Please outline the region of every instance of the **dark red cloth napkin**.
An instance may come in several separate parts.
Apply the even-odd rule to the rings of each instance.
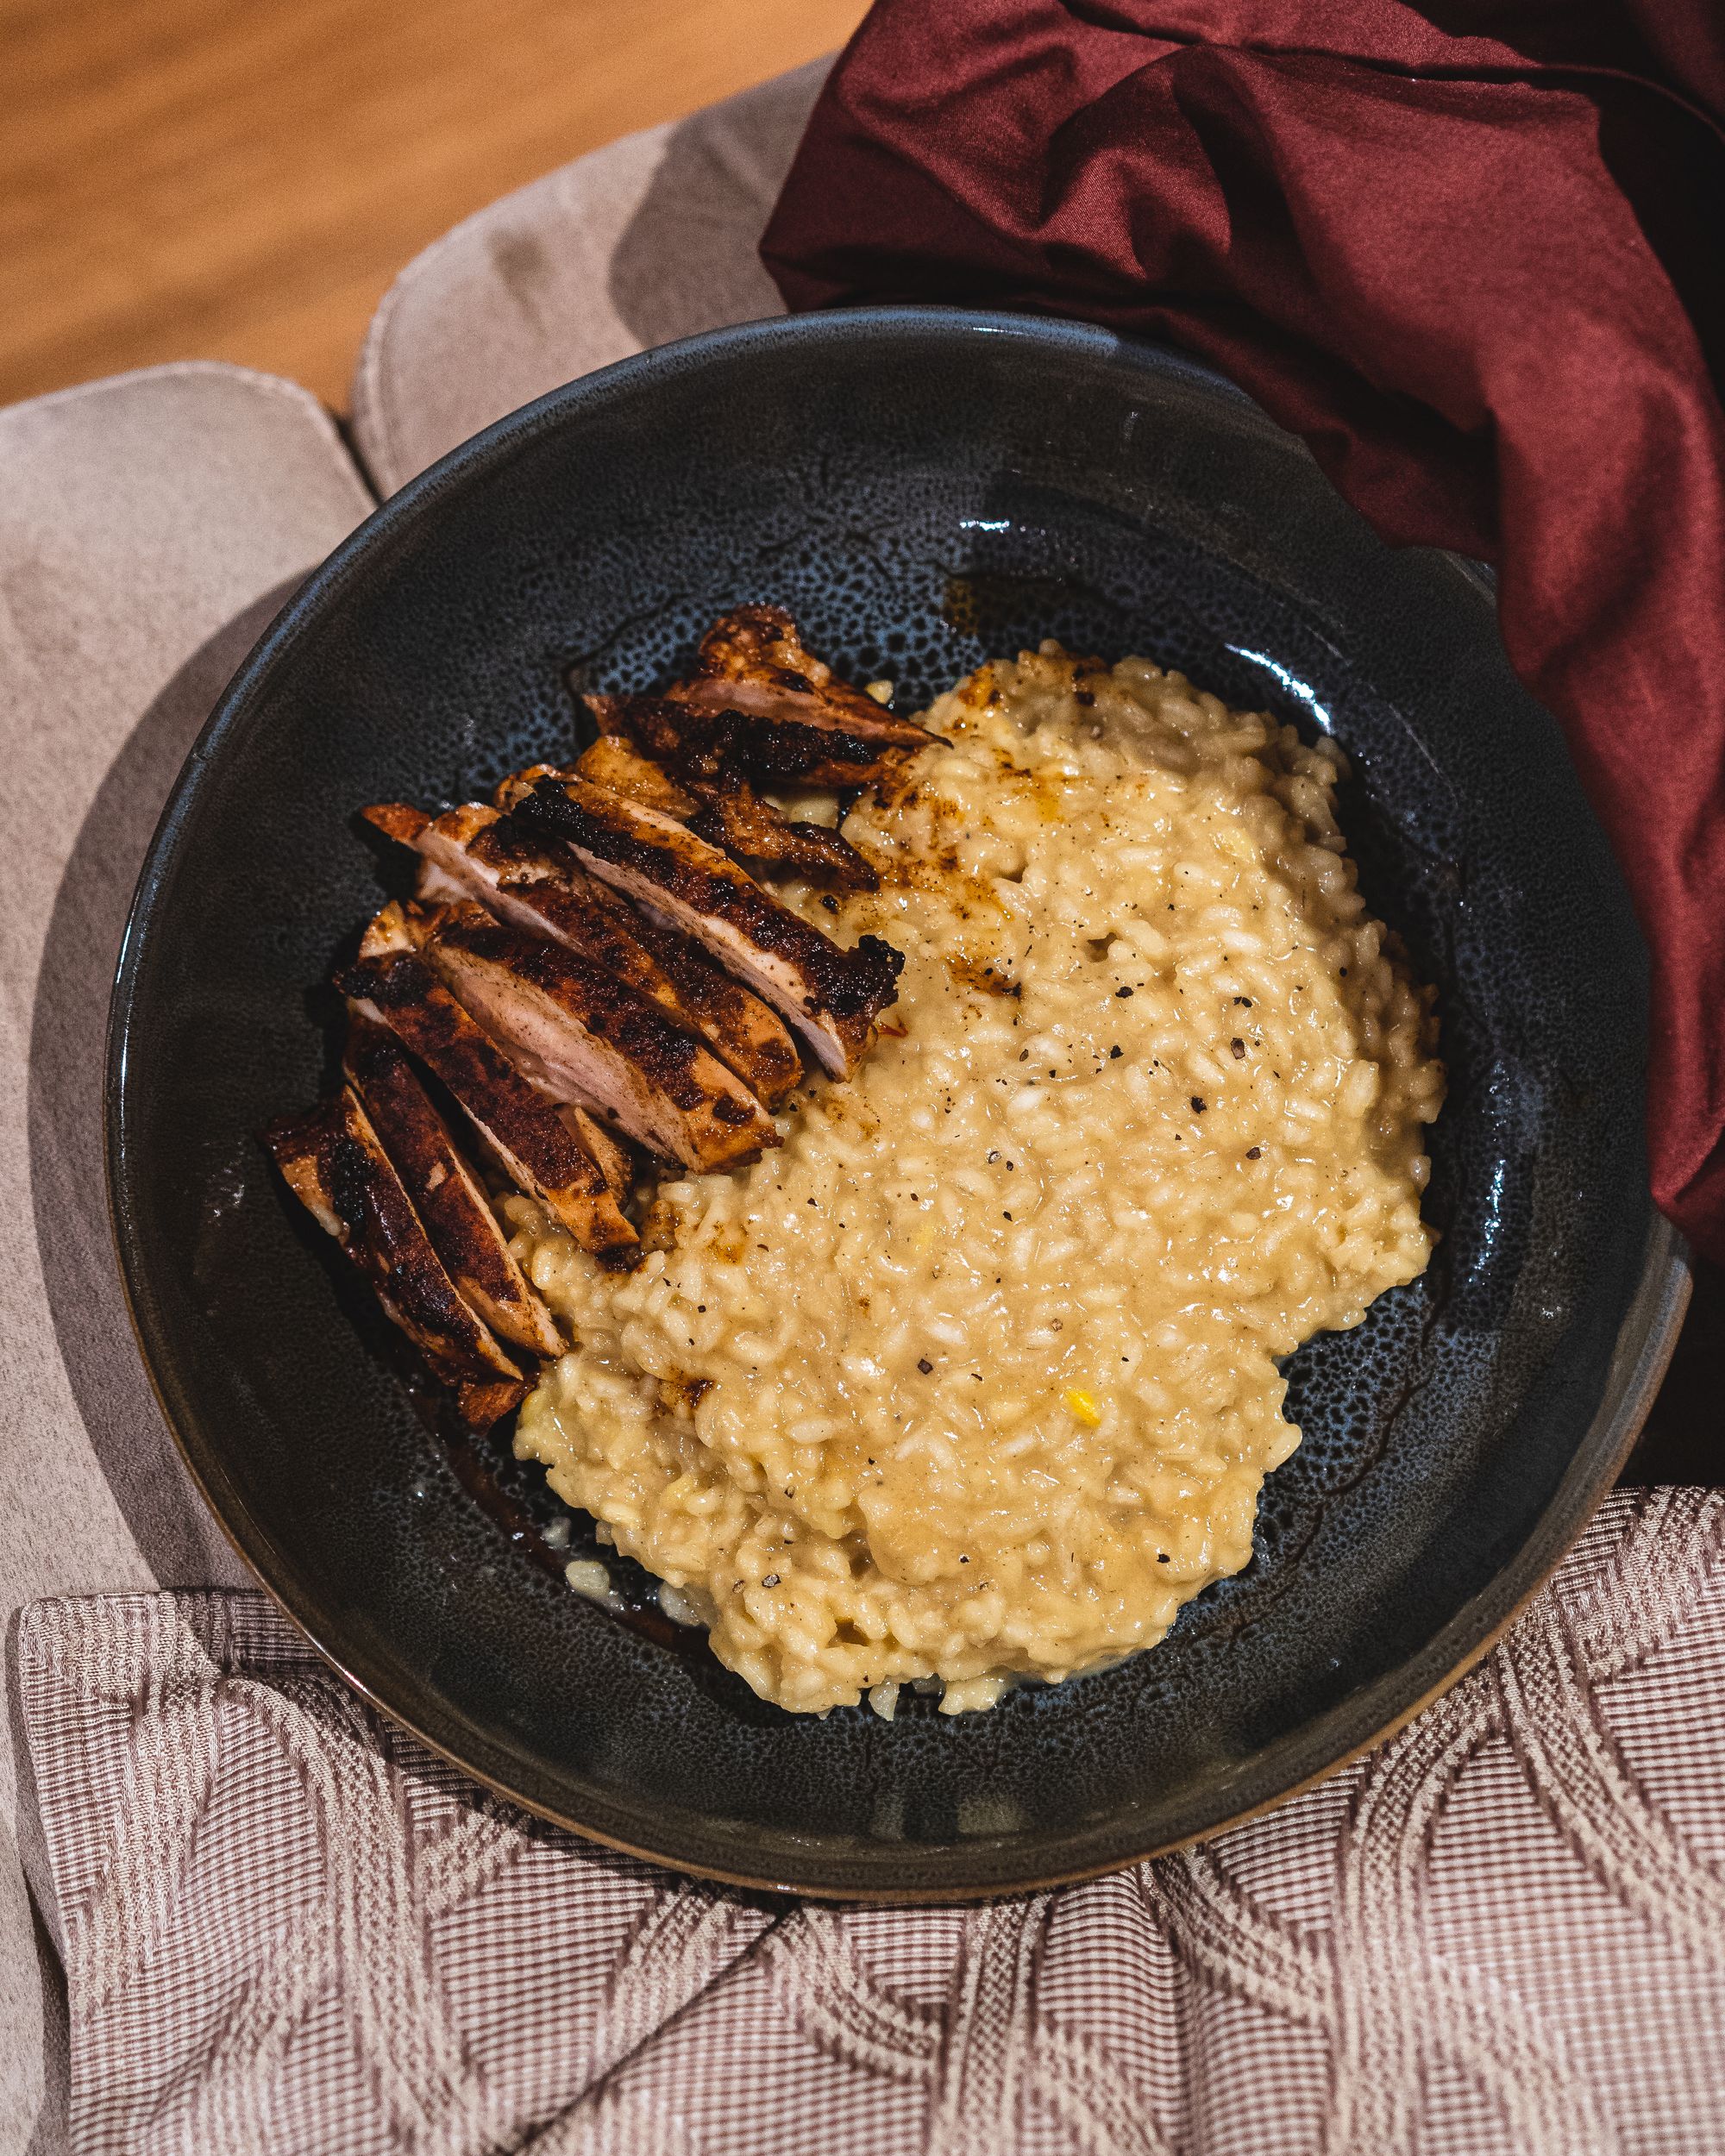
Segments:
[[[1462,0],[1421,7],[1377,0],[878,0],[827,84],[762,243],[763,258],[793,309],[908,298],[1038,309],[1157,335],[1201,354],[1308,441],[1339,490],[1392,542],[1443,545],[1498,562],[1502,632],[1516,670],[1559,720],[1630,885],[1654,960],[1649,1127],[1654,1194],[1700,1250],[1725,1259],[1725,6],[1718,0]]]

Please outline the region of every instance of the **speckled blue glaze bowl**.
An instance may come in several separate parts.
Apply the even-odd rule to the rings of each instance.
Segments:
[[[1194,363],[1080,326],[922,309],[764,323],[674,345],[582,379],[496,424],[392,499],[309,581],[247,661],[188,762],[143,872],[114,1000],[109,1159],[116,1229],[141,1341],[186,1457],[215,1509],[273,1592],[355,1685],[474,1774],[578,1831],[693,1871],[825,1895],[932,1899],[996,1892],[1109,1869],[1263,1808],[1381,1736],[1468,1666],[1556,1561],[1614,1477],[1670,1350],[1684,1281],[1674,1237],[1649,1204],[1641,1138],[1645,959],[1621,883],[1549,719],[1510,674],[1482,576],[1453,558],[1384,548],[1254,404]],[[1433,1137],[1429,1213],[1444,1237],[1428,1274],[1292,1358],[1289,1405],[1305,1443],[1265,1487],[1252,1564],[1191,1605],[1165,1644],[1119,1668],[954,1720],[911,1697],[890,1727],[862,1708],[800,1720],[761,1702],[687,1636],[606,1615],[532,1560],[538,1476],[430,1434],[380,1319],[273,1180],[251,1134],[325,1081],[329,1051],[317,985],[378,900],[384,868],[354,824],[361,802],[465,797],[529,760],[567,755],[578,724],[568,683],[633,687],[668,674],[717,610],[741,598],[781,601],[854,677],[893,676],[914,701],[984,659],[1050,636],[1110,657],[1145,652],[1223,695],[1335,733],[1354,763],[1343,811],[1368,898],[1438,987],[1451,1098]]]

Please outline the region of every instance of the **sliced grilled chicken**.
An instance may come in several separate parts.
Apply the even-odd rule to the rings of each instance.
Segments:
[[[486,1426],[518,1405],[527,1388],[521,1371],[464,1299],[435,1249],[356,1094],[345,1087],[340,1095],[301,1115],[279,1118],[262,1135],[291,1189],[373,1284],[386,1313],[417,1346],[436,1376],[455,1390],[462,1413],[475,1426]]]
[[[639,753],[633,744],[622,736],[602,733],[580,755],[574,768],[576,774],[681,820],[693,814],[699,805],[695,798],[678,785],[660,765]]]
[[[694,699],[693,685],[683,685],[663,698],[586,696],[585,701],[604,735],[627,737],[648,759],[673,774],[685,787],[737,772],[768,786],[800,784],[862,787],[894,775],[906,760],[909,745],[850,731],[836,721],[825,724],[769,713],[745,713],[732,703]],[[921,746],[936,737],[924,735]]]
[[[781,1106],[804,1072],[792,1037],[770,1008],[704,956],[687,938],[645,918],[606,885],[588,874],[560,843],[530,836],[483,804],[468,804],[434,820],[405,805],[389,803],[364,812],[378,829],[420,852],[437,898],[476,897],[501,919],[558,942],[605,968],[686,1029],[696,1033],[769,1109]],[[422,881],[422,897],[435,895],[430,882]]]
[[[734,776],[701,789],[697,812],[683,819],[689,829],[747,866],[786,869],[812,881],[847,890],[878,890],[880,877],[870,863],[838,831],[817,824],[794,821],[757,794],[745,780]]]
[[[361,961],[373,961],[414,952],[423,934],[423,910],[390,900],[370,919],[362,933],[360,948]],[[334,976],[335,985],[340,986],[340,975]]]
[[[392,1033],[362,1018],[351,1025],[343,1057],[343,1069],[439,1257],[464,1300],[499,1338],[542,1357],[556,1357],[564,1348],[549,1311],[522,1271],[482,1188]]]
[[[868,695],[836,679],[831,668],[805,649],[793,618],[782,609],[762,605],[739,606],[719,618],[701,642],[694,675],[670,693],[674,698],[707,710],[734,710],[757,717],[794,719],[810,725],[834,728],[882,747],[923,748],[936,737],[911,721],[894,717]]]
[[[501,815],[508,813],[543,780],[565,779],[572,775],[570,768],[540,762],[505,776],[493,790],[492,805]]]
[[[743,754],[727,760],[727,746],[713,743],[714,735],[736,731],[679,711],[658,730],[681,746],[673,765],[684,775],[681,784],[624,737],[603,733],[578,760],[572,774],[674,818],[746,866],[781,868],[837,888],[877,890],[879,875],[862,855],[833,829],[792,819],[757,793],[742,774]],[[610,701],[589,698],[590,705]]]
[[[804,1063],[793,1036],[771,1006],[712,960],[696,943],[676,928],[636,908],[608,884],[588,878],[631,937],[645,950],[676,998],[674,1005],[638,980],[630,984],[654,994],[679,1022],[695,1029],[771,1111],[781,1106],[804,1075]]]
[[[645,1146],[694,1170],[712,1170],[756,1158],[764,1148],[781,1143],[776,1129],[756,1099],[703,1044],[604,968],[568,948],[498,922],[481,906],[471,904],[446,908],[422,946],[422,956],[525,1075],[556,1098],[586,1108]]]
[[[412,948],[412,936],[404,908],[386,906],[367,931],[359,963],[337,974],[336,984],[367,1020],[386,1026],[448,1087],[505,1171],[526,1194],[536,1197],[582,1245],[610,1268],[628,1266],[638,1252],[638,1238],[620,1208],[606,1173],[550,1100],[522,1074]]]
[[[768,895],[724,854],[670,818],[580,779],[541,778],[512,812],[518,827],[568,844],[586,868],[625,893],[639,907],[700,943],[718,962],[773,1006],[807,1039],[824,1068],[835,1076],[847,1076],[866,1047],[876,1017],[894,998],[902,956],[878,937],[864,936],[853,949],[843,950]]]
[[[431,907],[467,900],[475,895],[467,883],[427,855],[422,854],[414,896],[421,906]],[[430,819],[416,810],[410,812],[429,828]],[[370,817],[374,812],[367,810],[362,812]],[[413,844],[411,838],[402,843]]]
[[[581,1144],[593,1155],[605,1175],[609,1186],[620,1202],[630,1195],[635,1181],[636,1163],[628,1147],[592,1114],[580,1106],[571,1104],[563,1107],[564,1117],[573,1126]]]

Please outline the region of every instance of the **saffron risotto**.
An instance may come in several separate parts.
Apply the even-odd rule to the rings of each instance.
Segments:
[[[506,1200],[517,1250],[572,1338],[521,1411],[517,1451],[543,1463],[555,1492],[668,1585],[667,1607],[707,1626],[713,1651],[768,1701],[812,1714],[868,1699],[890,1717],[903,1683],[943,1688],[945,1712],[988,1708],[1015,1678],[1063,1679],[1155,1644],[1188,1599],[1248,1563],[1262,1479],[1298,1445],[1276,1363],[1321,1329],[1357,1326],[1375,1296],[1423,1270],[1433,1238],[1421,1218],[1424,1131],[1443,1100],[1431,1006],[1363,906],[1334,812],[1340,753],[1134,658],[1110,668],[1049,645],[983,668],[934,703],[925,721],[949,743],[917,755],[895,790],[852,806],[842,829],[881,874],[878,893],[833,899],[793,884],[784,899],[841,941],[873,931],[905,952],[900,999],[850,1081],[812,1081],[776,1119],[785,1144],[750,1169],[662,1183],[637,1271],[608,1275],[526,1199]]]

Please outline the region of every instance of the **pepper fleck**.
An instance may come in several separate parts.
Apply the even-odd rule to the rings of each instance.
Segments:
[[[917,1366],[918,1369],[925,1376],[932,1373],[933,1366],[931,1361],[925,1358],[919,1358]]]
[[[1207,1102],[1201,1096],[1193,1095],[1190,1099],[1190,1106],[1195,1113],[1204,1113],[1207,1109]]]
[[[1110,1060],[1120,1059],[1124,1052],[1119,1045],[1114,1045],[1110,1048],[1109,1056]]]
[[[1261,1148],[1257,1146],[1248,1149],[1245,1157],[1253,1160],[1258,1159],[1261,1156]]]

